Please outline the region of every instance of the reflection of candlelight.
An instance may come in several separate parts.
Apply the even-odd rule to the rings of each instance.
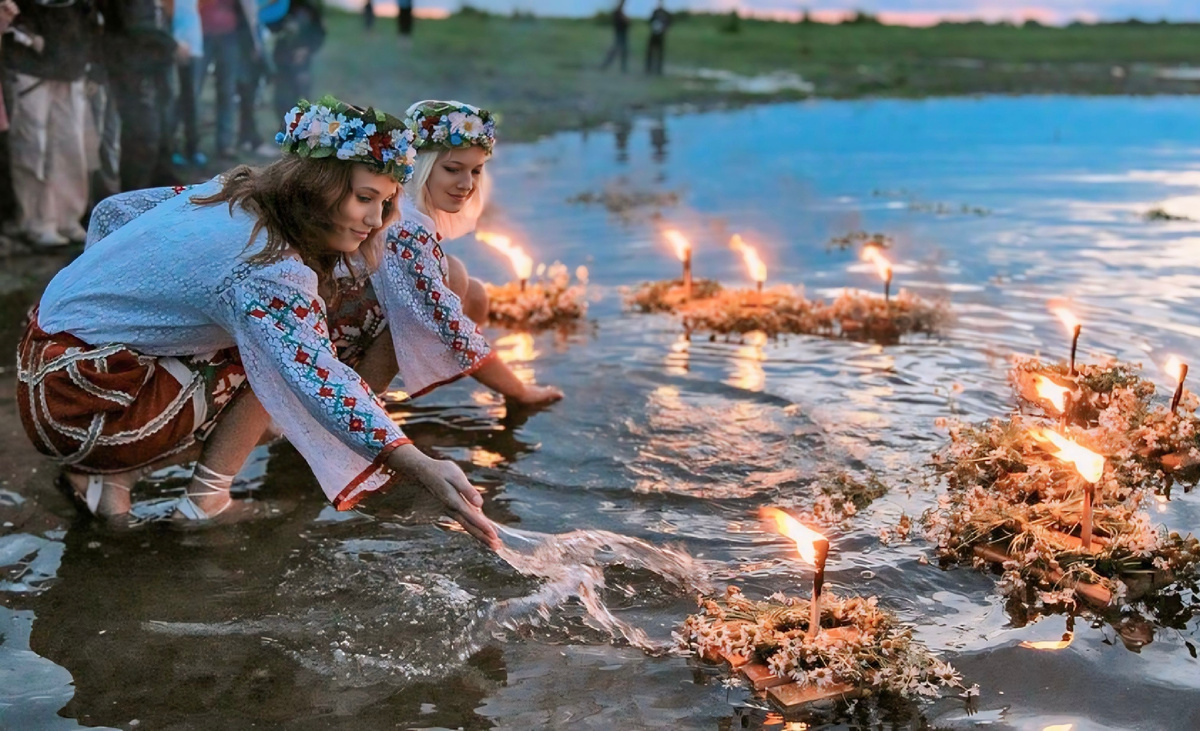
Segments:
[[[504,254],[509,258],[515,274],[519,281],[521,291],[525,291],[527,283],[533,272],[533,260],[522,248],[513,244],[511,237],[501,234],[478,230],[475,234],[477,240],[481,241]]]
[[[1051,454],[1062,461],[1072,463],[1075,469],[1085,482],[1084,490],[1083,511],[1081,522],[1081,542],[1084,550],[1090,550],[1091,544],[1093,504],[1095,497],[1095,485],[1103,475],[1105,467],[1105,457],[1085,448],[1055,432],[1047,429],[1039,429],[1034,432],[1034,436],[1052,443],[1056,450]]]
[[[1171,356],[1165,367],[1168,374],[1175,378],[1176,382],[1176,387],[1170,405],[1170,411],[1175,414],[1182,395],[1184,382],[1187,376],[1189,367],[1176,356]]]
[[[820,624],[819,601],[824,579],[825,566],[830,544],[826,537],[806,527],[789,514],[777,508],[764,508],[761,513],[763,518],[774,520],[777,532],[794,541],[801,558],[814,566],[813,594],[810,604],[810,616],[807,637],[814,637],[819,632]]]
[[[683,273],[684,298],[690,300],[692,292],[692,249],[690,241],[679,231],[675,229],[667,229],[663,233],[673,247],[677,256],[682,263]]]
[[[734,234],[729,242],[730,248],[741,254],[751,277],[756,283],[757,291],[761,294],[764,283],[767,277],[767,267],[758,255],[756,250],[745,242],[740,235]]]
[[[873,263],[876,269],[878,274],[884,283],[885,295],[885,302],[890,299],[890,284],[892,280],[893,272],[891,263],[884,256],[879,246],[875,245],[868,245],[863,248],[862,255],[862,260]]]
[[[1067,632],[1063,634],[1062,639],[1057,641],[1022,641],[1019,646],[1023,648],[1030,649],[1050,651],[1065,649],[1071,645],[1073,640],[1073,632]]]
[[[1081,323],[1069,309],[1063,306],[1052,307],[1052,312],[1056,315],[1072,336],[1069,365],[1069,373],[1076,376],[1076,369],[1075,365],[1076,359],[1077,346],[1081,330]]]

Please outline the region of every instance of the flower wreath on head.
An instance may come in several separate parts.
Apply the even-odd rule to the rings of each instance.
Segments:
[[[275,138],[285,153],[314,158],[335,157],[340,160],[364,163],[379,173],[391,176],[403,185],[413,177],[416,151],[412,120],[403,121],[391,115],[369,108],[364,111],[326,95],[315,103],[301,100],[285,115],[283,129]]]
[[[451,149],[479,146],[490,154],[495,143],[496,115],[484,109],[457,101],[423,101],[411,105],[405,114],[413,121],[416,134],[415,146],[420,150],[435,148]]]

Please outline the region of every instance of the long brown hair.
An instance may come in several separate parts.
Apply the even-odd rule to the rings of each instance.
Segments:
[[[210,196],[192,198],[197,205],[228,203],[231,211],[238,204],[257,219],[247,244],[248,249],[265,229],[268,237],[262,249],[248,258],[249,262],[266,264],[282,259],[289,248],[295,250],[307,266],[316,271],[321,282],[337,291],[334,269],[341,260],[356,279],[374,271],[381,261],[384,233],[393,220],[397,209],[394,201],[385,204],[383,226],[369,237],[358,250],[368,271],[358,271],[348,254],[329,250],[327,243],[330,232],[336,227],[336,216],[343,201],[350,192],[354,164],[334,158],[308,158],[287,154],[261,169],[243,165],[225,173],[222,190]]]

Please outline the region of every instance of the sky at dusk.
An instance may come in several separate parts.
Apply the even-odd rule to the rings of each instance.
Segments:
[[[747,13],[793,19],[804,9],[812,10],[819,19],[835,21],[847,13],[860,9],[878,14],[885,22],[922,25],[935,23],[943,19],[1023,20],[1031,18],[1048,23],[1121,19],[1136,17],[1147,20],[1200,20],[1200,2],[1193,0],[810,0],[667,0],[667,8],[715,11],[726,11],[737,8]],[[516,9],[544,15],[589,15],[612,6],[611,0],[468,0],[472,6],[496,12],[508,13]],[[414,0],[421,15],[439,15],[458,9],[463,0]],[[627,11],[634,16],[647,15],[654,5],[654,0],[627,0]],[[337,0],[336,4],[360,8],[363,0]],[[394,0],[373,0],[377,6],[394,4]]]

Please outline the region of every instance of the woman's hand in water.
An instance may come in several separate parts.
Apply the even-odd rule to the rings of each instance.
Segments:
[[[540,386],[525,384],[523,389],[519,393],[506,397],[510,401],[525,406],[538,406],[547,405],[563,399],[565,394],[555,386]]]
[[[427,456],[414,446],[409,444],[397,448],[388,459],[388,465],[395,471],[414,480],[441,502],[451,516],[470,534],[494,550],[501,546],[494,524],[482,512],[483,499],[479,492],[472,486],[459,466],[450,460],[438,460]]]

